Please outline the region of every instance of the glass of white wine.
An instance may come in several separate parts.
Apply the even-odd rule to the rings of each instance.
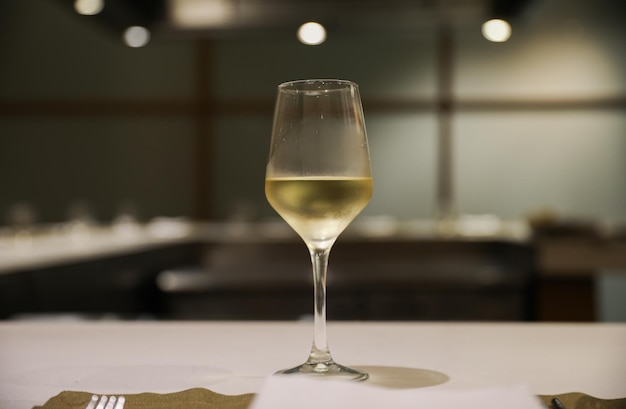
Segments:
[[[339,80],[313,79],[287,82],[279,85],[275,109],[271,143],[266,173],[265,191],[268,202],[305,242],[309,250],[312,262],[314,283],[314,340],[308,360],[297,367],[280,371],[279,374],[304,374],[327,378],[353,380],[365,380],[369,376],[365,372],[338,364],[333,360],[327,343],[326,320],[326,279],[329,253],[336,239],[369,202],[373,190],[368,143],[358,85],[351,81]]]

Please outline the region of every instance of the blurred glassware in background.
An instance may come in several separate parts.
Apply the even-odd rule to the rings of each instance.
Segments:
[[[184,237],[190,234],[193,229],[193,223],[187,219],[182,217],[155,217],[147,224],[146,229],[147,234],[153,238],[168,239]]]
[[[4,217],[0,217],[0,273],[20,271],[58,266],[80,261],[93,260],[118,254],[126,254],[133,251],[140,251],[165,243],[179,243],[196,238],[212,229],[200,223],[194,223],[186,218],[159,216],[145,222],[140,220],[137,204],[130,201],[123,201],[117,206],[118,210],[110,220],[97,219],[90,201],[75,198],[66,207],[66,218],[63,220],[43,222],[37,219],[34,205],[25,201],[17,202],[0,211]]]
[[[120,206],[119,211],[112,221],[111,226],[111,233],[117,238],[121,240],[128,241],[136,239],[142,235],[142,227],[139,222],[137,206],[133,203],[125,203]]]
[[[63,229],[69,240],[72,244],[82,246],[87,244],[92,239],[94,231],[97,226],[93,213],[92,207],[87,201],[77,200],[70,204],[68,211],[68,220]]]
[[[385,237],[397,235],[401,222],[391,215],[378,215],[376,216],[365,216],[360,218],[345,230],[348,235],[353,233],[359,235],[370,237]]]
[[[9,209],[8,220],[9,228],[11,232],[12,240],[14,246],[16,250],[31,248],[33,241],[33,237],[35,233],[36,212],[31,204],[27,202],[17,202]]]

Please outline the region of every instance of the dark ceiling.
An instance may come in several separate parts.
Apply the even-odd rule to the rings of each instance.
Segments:
[[[307,21],[318,21],[333,30],[410,30],[432,25],[442,21],[443,16],[452,24],[474,24],[479,23],[490,17],[499,17],[514,19],[522,14],[531,0],[332,0],[203,0],[207,2],[229,2],[238,12],[230,22],[219,26],[189,27],[178,27],[170,18],[171,0],[105,0],[105,6],[101,13],[91,17],[113,29],[119,30],[132,25],[142,25],[162,34],[172,34],[184,32],[188,35],[205,36],[216,34],[239,32],[254,32],[287,29],[291,30]],[[73,0],[59,0],[71,7]]]

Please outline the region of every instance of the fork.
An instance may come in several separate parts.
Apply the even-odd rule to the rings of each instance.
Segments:
[[[124,396],[118,396],[120,397],[112,396],[108,397],[105,395],[100,396],[96,395],[92,395],[91,399],[87,405],[85,409],[123,409],[125,404],[125,400]]]

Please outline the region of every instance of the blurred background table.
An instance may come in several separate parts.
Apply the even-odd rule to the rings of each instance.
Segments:
[[[48,234],[33,235],[30,241],[18,245],[7,240],[0,247],[0,318],[9,319],[69,314],[90,318],[106,317],[187,320],[307,320],[312,312],[312,280],[307,249],[294,232],[282,222],[250,223],[194,223],[172,220],[130,229],[97,228],[78,240],[53,238]],[[536,234],[523,222],[467,223],[453,234],[438,232],[433,222],[419,221],[399,223],[375,219],[368,223],[357,223],[342,235],[332,251],[328,282],[329,319],[337,320],[578,321],[601,321],[603,303],[616,302],[598,291],[603,286],[616,293],[620,287],[609,282],[626,270],[626,243],[620,238],[572,235]],[[619,304],[605,307],[620,310]]]
[[[281,222],[263,223],[241,223],[181,224],[173,235],[155,235],[149,225],[131,235],[121,236],[110,230],[98,230],[77,242],[41,243],[46,237],[34,238],[28,247],[5,253],[0,259],[0,312],[6,319],[33,315],[73,313],[95,317],[108,314],[126,318],[148,317],[161,319],[292,320],[306,318],[312,313],[312,282],[309,257],[305,246],[290,228]],[[400,227],[377,222],[357,224],[340,238],[332,252],[328,281],[330,320],[529,320],[535,317],[533,296],[535,275],[534,251],[525,226],[513,225],[488,233],[473,231],[463,235],[440,235],[433,232],[434,225],[421,223],[405,224]]]

